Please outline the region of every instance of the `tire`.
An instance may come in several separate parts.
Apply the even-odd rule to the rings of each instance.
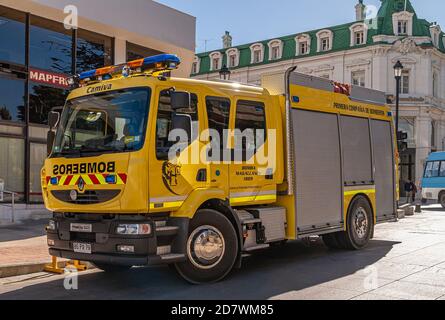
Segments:
[[[445,207],[445,192],[442,192],[439,196],[439,202],[444,209]]]
[[[94,263],[95,266],[99,269],[107,273],[120,273],[125,272],[131,269],[133,267],[128,266],[124,266],[114,265],[99,263]]]
[[[333,233],[329,234],[322,235],[322,239],[325,245],[330,249],[339,249],[340,247],[340,246],[336,238],[336,234],[331,234]]]
[[[336,233],[335,236],[340,248],[348,250],[359,250],[365,248],[368,244],[374,232],[374,221],[371,207],[367,199],[361,196],[359,196],[353,200],[348,211],[347,220],[347,231]]]
[[[206,209],[198,211],[194,219],[190,222],[186,253],[187,261],[175,264],[178,273],[187,281],[193,284],[200,284],[217,282],[225,278],[232,270],[238,255],[238,239],[235,229],[230,221],[222,214],[214,210]],[[213,236],[213,241],[209,241],[209,236]],[[211,246],[203,246],[209,244]]]

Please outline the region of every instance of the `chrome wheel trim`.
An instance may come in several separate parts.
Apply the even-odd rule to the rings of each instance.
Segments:
[[[369,223],[368,216],[366,210],[362,207],[358,207],[354,214],[354,216],[353,223],[355,232],[359,239],[363,239],[366,238],[368,231],[368,227]]]
[[[190,262],[197,268],[206,270],[214,267],[220,263],[225,253],[225,240],[221,232],[215,227],[206,225],[197,228],[189,236],[187,244],[187,254]]]

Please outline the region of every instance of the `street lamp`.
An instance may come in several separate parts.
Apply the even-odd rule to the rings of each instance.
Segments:
[[[226,65],[224,65],[221,69],[219,73],[220,75],[220,79],[223,80],[230,80],[231,71],[230,71]]]
[[[403,70],[404,67],[400,61],[396,61],[398,62],[394,65],[394,73],[396,81],[396,134],[399,135],[399,114],[400,94],[400,87]]]

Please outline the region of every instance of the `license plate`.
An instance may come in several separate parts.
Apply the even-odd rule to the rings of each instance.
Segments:
[[[92,246],[91,244],[81,243],[73,243],[73,248],[74,252],[79,253],[91,254],[92,252]]]
[[[84,224],[76,223],[72,223],[70,226],[70,231],[73,232],[88,233],[92,233],[92,225],[90,224]]]

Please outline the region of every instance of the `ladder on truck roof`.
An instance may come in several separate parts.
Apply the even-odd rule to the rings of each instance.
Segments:
[[[378,105],[385,105],[387,101],[385,92],[353,85],[349,85],[343,84],[324,78],[309,75],[293,71],[289,75],[289,84],[302,86],[325,91],[341,93],[348,95],[351,100],[354,101]],[[286,78],[282,72],[276,73],[263,75],[261,84],[273,94],[286,94]]]

